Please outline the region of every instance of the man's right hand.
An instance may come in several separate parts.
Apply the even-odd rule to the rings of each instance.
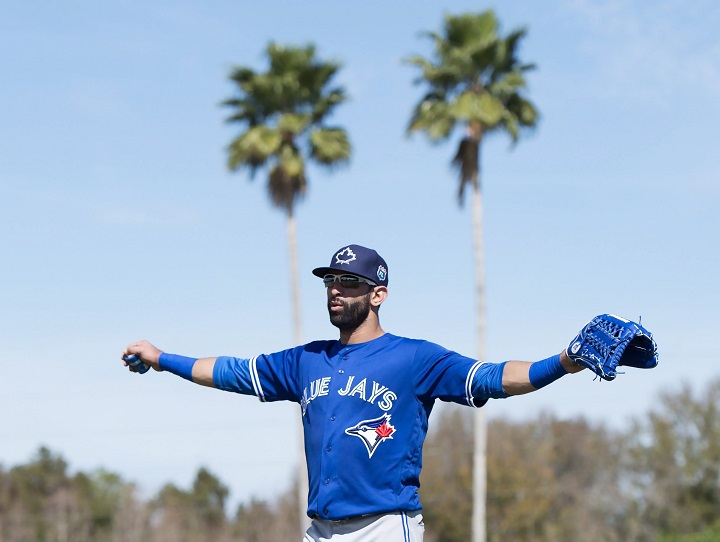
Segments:
[[[161,371],[159,364],[159,358],[162,351],[157,348],[146,340],[142,340],[128,345],[124,350],[121,357],[125,366],[129,366],[125,358],[133,355],[139,358],[145,363],[157,371]]]

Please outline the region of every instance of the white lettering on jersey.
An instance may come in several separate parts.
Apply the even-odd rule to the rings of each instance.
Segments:
[[[366,389],[368,385],[366,377],[353,386],[355,375],[349,375],[347,382],[343,388],[338,390],[339,395],[348,397],[355,396],[374,405],[378,397],[382,397],[381,401],[376,405],[384,411],[392,409],[393,401],[398,398],[396,394],[388,388],[375,381],[372,382],[372,391],[368,399]]]
[[[366,382],[365,378],[358,383],[348,395],[351,396],[358,395],[362,400],[366,400],[365,392]]]
[[[323,377],[325,378],[318,379],[311,383],[311,400],[319,396],[328,395],[329,391],[329,384],[331,380],[331,377]]]
[[[378,407],[384,411],[389,411],[392,407],[392,402],[397,399],[397,395],[392,391],[388,391],[384,393],[382,401],[378,403]]]
[[[347,383],[344,389],[340,390],[338,390],[338,394],[342,396],[343,396],[347,395],[354,379],[354,375],[350,375]]]
[[[323,396],[327,396],[329,393],[329,385],[332,377],[324,377],[310,382],[310,392],[308,395],[308,389],[304,387],[303,396],[301,399],[301,403],[302,415],[305,415],[309,403],[318,397]]]
[[[388,390],[388,388],[384,386],[382,386],[376,382],[373,382],[373,389],[372,394],[368,402],[374,404],[375,399],[382,393]]]

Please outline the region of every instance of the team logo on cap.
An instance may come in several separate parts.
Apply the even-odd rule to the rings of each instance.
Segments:
[[[391,414],[384,413],[381,417],[369,420],[364,420],[352,427],[345,430],[346,434],[360,438],[364,444],[368,452],[370,459],[379,445],[379,444],[388,439],[392,439],[392,436],[396,431],[395,427],[390,424]]]
[[[387,274],[387,270],[381,264],[378,268],[377,273],[378,278],[382,281],[386,280]]]
[[[348,247],[335,254],[336,263],[341,264],[347,264],[349,265],[352,261],[356,260],[356,256],[354,252]]]

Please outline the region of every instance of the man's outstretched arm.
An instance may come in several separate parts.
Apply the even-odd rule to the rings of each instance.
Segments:
[[[191,358],[165,353],[147,341],[143,340],[128,345],[121,356],[125,364],[128,365],[126,358],[132,355],[136,356],[157,371],[168,371],[198,384],[210,387],[216,387],[213,378],[213,374],[216,358]]]
[[[134,356],[157,371],[167,371],[197,384],[239,394],[256,396],[263,402],[269,401],[288,400],[299,402],[301,398],[292,372],[285,371],[288,365],[295,363],[297,358],[295,349],[249,358],[241,358],[229,356],[194,358],[163,352],[147,341],[142,340],[131,344],[126,347],[121,356],[126,366],[133,372],[142,372],[133,366],[134,360],[128,356]]]
[[[519,395],[532,392],[567,374],[576,373],[584,369],[576,364],[567,356],[566,350],[560,354],[534,363],[521,361],[508,361],[504,366],[502,377],[502,388],[509,395]]]

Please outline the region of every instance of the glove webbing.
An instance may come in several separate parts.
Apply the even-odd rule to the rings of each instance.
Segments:
[[[608,344],[608,342],[604,341],[592,333],[588,333],[585,340],[589,345],[602,355],[602,357],[606,359],[610,357],[611,351],[611,344]],[[608,331],[606,328],[609,326],[601,325],[603,323],[598,323],[595,325],[607,334],[605,335],[614,335],[616,332],[616,330]]]

